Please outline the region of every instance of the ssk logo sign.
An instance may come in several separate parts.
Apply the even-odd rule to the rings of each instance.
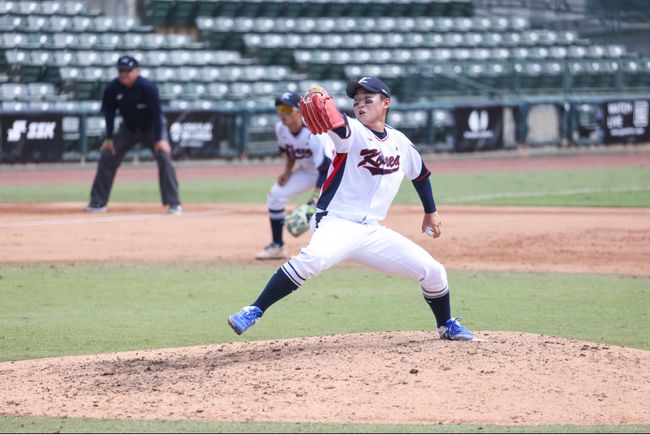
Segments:
[[[0,160],[14,162],[49,162],[60,161],[63,157],[64,146],[63,135],[63,117],[61,113],[41,112],[43,113],[0,113]]]
[[[57,122],[39,122],[35,121],[29,122],[28,120],[20,119],[14,121],[11,127],[7,131],[7,141],[8,143],[20,141],[24,133],[26,135],[26,139],[31,140],[51,140],[55,138]]]

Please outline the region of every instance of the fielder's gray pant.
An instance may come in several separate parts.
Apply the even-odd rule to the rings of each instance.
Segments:
[[[109,151],[102,151],[99,159],[97,171],[92,187],[89,205],[93,207],[104,207],[108,202],[110,194],[116,173],[126,153],[139,142],[151,150],[157,162],[159,171],[159,183],[163,205],[179,205],[180,203],[176,173],[170,155],[163,152],[154,152],[154,143],[153,130],[142,132],[134,132],[127,129],[122,123],[113,139],[115,154]],[[163,123],[163,139],[167,140],[166,128]]]

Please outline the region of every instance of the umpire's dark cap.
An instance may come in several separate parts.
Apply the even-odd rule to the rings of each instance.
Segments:
[[[275,106],[282,105],[298,108],[300,107],[300,96],[293,92],[289,91],[283,93],[280,97],[275,99]]]
[[[128,55],[124,55],[119,58],[117,62],[117,66],[118,70],[123,70],[130,71],[140,66],[139,65],[138,61],[133,57]]]
[[[378,93],[390,99],[391,93],[389,86],[379,79],[375,77],[365,76],[358,80],[359,81],[349,83],[346,90],[347,95],[351,98],[353,98],[358,88],[361,87],[373,93]]]

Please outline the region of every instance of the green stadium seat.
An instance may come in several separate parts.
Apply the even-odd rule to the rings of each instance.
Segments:
[[[168,101],[177,99],[183,97],[185,90],[182,84],[177,83],[165,82],[158,85],[159,89],[160,99],[163,101]]]
[[[17,83],[2,83],[0,86],[0,99],[3,101],[12,101],[23,100],[27,99],[28,94],[26,85]]]
[[[83,2],[66,1],[61,4],[61,12],[65,15],[73,16],[77,16],[82,14],[93,15],[97,15],[97,13],[93,13],[90,11],[86,10]]]
[[[2,1],[4,2],[0,2],[0,14],[2,15],[15,14],[17,9],[17,3],[12,1]]]
[[[522,37],[520,33],[516,32],[506,32],[502,34],[502,42],[503,46],[514,47],[520,46],[521,44]]]
[[[110,50],[115,50],[120,48],[126,45],[123,40],[122,35],[115,33],[105,33],[100,35],[98,39],[99,39],[98,45],[103,49]]]
[[[27,92],[30,99],[53,100],[57,97],[57,93],[54,85],[50,83],[27,83]]]
[[[32,15],[40,14],[40,7],[38,3],[31,1],[19,1],[15,6],[13,13],[27,16]]]
[[[27,104],[27,110],[32,111],[45,111],[54,110],[56,109],[55,104],[49,101],[29,101]]]
[[[230,89],[228,85],[224,83],[217,83],[213,82],[208,84],[207,95],[212,98],[221,99],[225,98],[230,96]]]
[[[549,58],[552,59],[566,59],[569,53],[567,47],[558,45],[550,47],[549,48]]]
[[[72,33],[53,33],[52,36],[52,44],[54,48],[61,49],[71,48],[80,46],[80,42],[77,35]]]
[[[143,34],[135,33],[126,33],[122,34],[114,33],[109,36],[117,36],[115,39],[116,42],[115,47],[126,48],[129,50],[138,50],[142,49],[149,48],[145,41],[145,37]]]
[[[2,33],[0,40],[0,47],[2,50],[11,49],[22,48],[26,48],[28,44],[28,40],[27,35],[19,33]]]
[[[72,52],[67,50],[65,51],[55,51],[54,54],[53,64],[59,67],[67,67],[71,65],[77,65],[77,60]]]
[[[101,60],[101,55],[99,51],[87,50],[77,51],[77,65],[82,66],[91,66],[100,65],[104,63],[102,59]]]
[[[101,53],[101,64],[108,67],[112,70],[116,64],[118,59],[123,53],[115,51],[105,51]],[[141,53],[133,52],[132,54],[135,58],[139,60],[143,58],[143,56]]]
[[[571,31],[564,31],[560,32],[556,32],[556,37],[557,35],[556,42],[557,44],[568,45],[576,43],[578,41],[578,37],[576,33]]]
[[[186,66],[185,67],[177,69],[177,78],[181,81],[188,82],[192,82],[200,80],[200,72],[199,68]]]
[[[31,31],[42,31],[46,29],[48,25],[48,19],[44,17],[40,16],[26,16],[26,28],[21,26],[21,28],[28,29]]]
[[[463,38],[463,42],[465,46],[472,47],[482,46],[484,45],[483,38],[483,34],[474,32],[469,32],[471,33],[466,33]]]
[[[4,112],[10,112],[15,111],[19,112],[20,111],[24,111],[28,110],[28,104],[25,102],[3,101],[1,105],[3,113]]]
[[[151,50],[146,53],[143,59],[140,60],[141,64],[151,67],[163,66],[168,64],[168,58],[169,56],[167,51],[159,50]]]
[[[4,31],[25,31],[29,29],[30,22],[29,17],[24,17],[13,15],[8,16],[0,16],[0,28]]]
[[[587,55],[587,48],[582,46],[576,45],[572,46],[568,46],[568,58],[573,59],[581,59],[586,57]]]
[[[92,32],[98,34],[104,32],[94,27],[94,19],[90,18],[86,16],[74,16],[71,23],[72,26],[71,30],[78,32]]]
[[[176,80],[176,69],[169,67],[161,67],[157,68],[153,68],[154,72],[153,75],[153,79],[158,82],[170,82]]]
[[[47,31],[52,33],[59,32],[64,32],[69,31],[72,24],[72,18],[65,16],[53,16],[46,20],[46,24],[44,27]]]
[[[79,46],[89,49],[94,48],[98,48],[100,44],[99,34],[94,33],[78,33]]]

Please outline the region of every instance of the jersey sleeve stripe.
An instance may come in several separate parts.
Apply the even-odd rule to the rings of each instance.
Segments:
[[[343,176],[348,153],[341,153],[337,154],[332,164],[332,171],[323,185],[320,198],[316,207],[322,210],[326,210],[329,204],[333,198],[341,183]]]
[[[419,176],[415,179],[412,181],[420,181],[426,178],[431,175],[431,172],[425,165],[423,161],[422,164],[421,170]]]

